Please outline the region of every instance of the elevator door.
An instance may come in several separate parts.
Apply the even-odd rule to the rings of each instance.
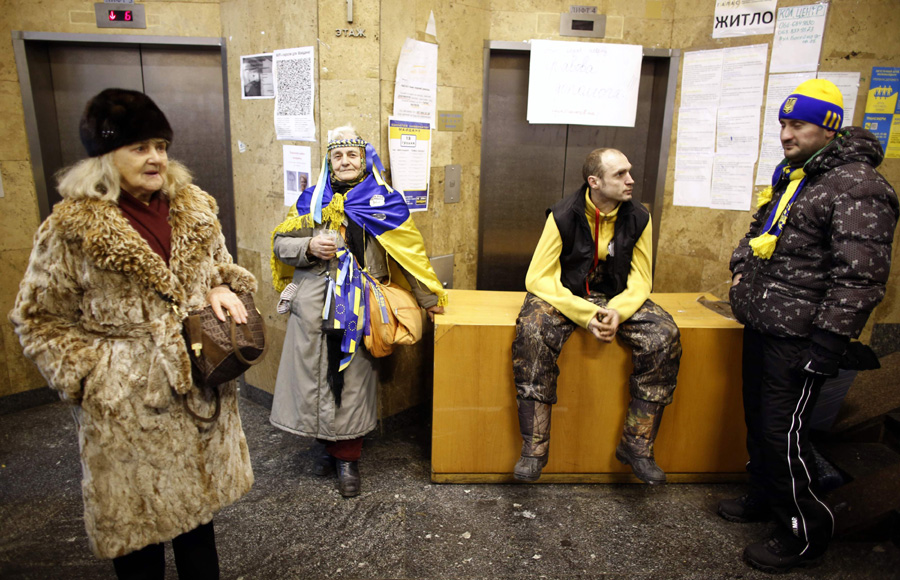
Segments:
[[[55,119],[55,124],[44,123],[40,131],[43,167],[49,208],[60,199],[54,176],[57,171],[85,157],[85,152],[79,137],[79,121],[87,101],[105,88],[120,88],[142,91],[152,98],[165,114],[175,134],[168,156],[182,163],[194,174],[194,183],[215,197],[219,206],[219,217],[230,253],[235,254],[234,208],[229,146],[227,136],[226,100],[220,47],[172,47],[140,44],[114,45],[58,42],[29,42],[30,63],[46,62],[48,66],[31,66],[30,71],[33,87],[44,87],[48,95],[40,95],[40,89],[35,89],[35,107],[38,118]]]
[[[491,50],[485,95],[486,109],[482,140],[482,169],[479,234],[478,289],[487,290],[520,291],[525,290],[525,274],[546,220],[546,208],[583,185],[582,166],[587,153],[600,146],[620,149],[630,161],[635,182],[633,199],[650,207],[653,203],[658,174],[659,138],[662,132],[662,116],[665,100],[663,96],[668,63],[656,58],[643,58],[635,128],[570,125],[529,124],[526,119],[530,52],[515,50]]]

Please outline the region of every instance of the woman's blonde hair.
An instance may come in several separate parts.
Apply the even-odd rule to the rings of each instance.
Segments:
[[[113,162],[114,151],[99,156],[83,159],[68,167],[62,169],[56,173],[59,194],[64,198],[96,197],[108,201],[117,201],[121,185],[120,174]],[[168,159],[165,180],[162,190],[168,197],[192,183],[192,176],[189,170],[179,162],[173,159]]]

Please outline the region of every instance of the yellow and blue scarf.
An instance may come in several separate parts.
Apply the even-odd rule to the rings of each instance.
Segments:
[[[437,296],[439,305],[447,305],[447,293],[438,279],[427,256],[423,239],[411,217],[403,195],[389,186],[383,178],[384,168],[372,144],[365,143],[366,163],[366,177],[345,194],[334,193],[330,178],[331,171],[327,154],[323,162],[317,185],[304,191],[284,221],[272,233],[272,251],[271,263],[274,288],[280,293],[292,279],[294,268],[277,260],[274,254],[274,239],[277,234],[325,224],[332,229],[339,230],[345,216],[376,238],[391,258]],[[336,279],[330,280],[323,315],[326,319],[333,299],[335,307],[335,328],[343,329],[342,352],[346,355],[341,361],[341,371],[348,365],[369,325],[368,281],[352,253],[343,248],[337,252],[338,266]]]
[[[792,206],[806,182],[806,174],[802,167],[792,170],[786,162],[781,162],[773,174],[772,186],[768,187],[760,193],[757,204],[760,208],[765,206],[772,200],[774,189],[782,179],[786,178],[790,181],[780,196],[775,208],[770,212],[767,220],[762,229],[762,233],[749,242],[755,256],[764,259],[769,259],[772,255],[788,218]]]

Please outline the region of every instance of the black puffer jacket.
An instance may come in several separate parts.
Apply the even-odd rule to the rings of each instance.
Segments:
[[[776,207],[779,192],[785,189],[788,180],[783,179],[776,185],[773,200],[755,214],[750,230],[733,253],[730,266],[733,274],[742,274],[741,282],[730,290],[731,306],[739,321],[759,331],[776,336],[809,337],[815,328],[853,339],[858,337],[873,309],[883,298],[889,273],[893,237],[899,214],[896,192],[875,169],[883,159],[883,150],[877,139],[867,129],[849,127],[840,131],[837,138],[805,164],[807,181],[790,211],[787,222],[770,259],[764,260],[754,256],[748,241],[758,235],[769,214]]]

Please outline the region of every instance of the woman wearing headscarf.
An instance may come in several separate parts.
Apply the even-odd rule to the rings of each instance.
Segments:
[[[442,312],[448,298],[426,255],[424,241],[412,221],[403,194],[390,188],[382,177],[384,169],[373,147],[360,137],[352,127],[339,127],[329,132],[327,150],[317,185],[304,191],[284,222],[273,231],[272,271],[276,290],[283,291],[279,310],[291,312],[276,383],[271,419],[274,426],[298,435],[317,438],[325,447],[314,465],[314,473],[324,476],[337,472],[339,492],[346,498],[360,494],[359,462],[364,436],[375,428],[377,420],[377,375],[375,360],[363,345],[364,327],[368,316],[364,273],[380,281],[389,279],[391,262],[399,266],[419,304],[430,316]]]
[[[164,578],[165,566],[163,542],[171,540],[180,578],[219,578],[219,567],[212,520],[215,513],[247,493],[254,480],[240,419],[234,382],[207,389],[194,384],[181,325],[184,313],[210,304],[222,321],[227,311],[238,323],[246,322],[246,311],[235,292],[255,291],[256,281],[249,272],[233,263],[224,243],[215,200],[193,184],[188,169],[167,156],[174,134],[163,112],[142,92],[108,88],[90,100],[81,119],[80,135],[89,157],[60,172],[58,189],[63,199],[37,230],[30,260],[11,318],[26,355],[35,362],[50,386],[72,405],[80,446],[85,523],[92,550],[101,558],[112,558],[118,578]],[[218,396],[221,411],[216,421],[202,422],[190,415],[213,416]]]

